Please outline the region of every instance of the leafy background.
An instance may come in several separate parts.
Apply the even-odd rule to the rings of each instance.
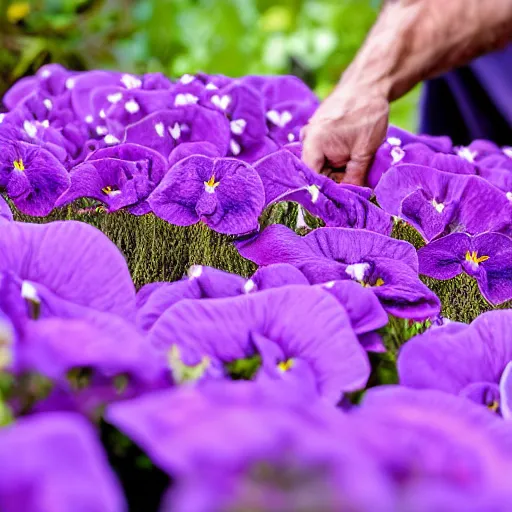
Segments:
[[[304,80],[323,98],[332,88],[361,45],[367,32],[377,17],[380,2],[375,0],[54,0],[11,1],[0,0],[0,95],[20,77],[33,73],[42,65],[49,62],[58,62],[75,69],[107,68],[136,73],[159,71],[171,76],[200,71],[237,76],[248,74],[296,74]],[[411,130],[415,130],[418,93],[418,88],[392,106],[391,122]]]

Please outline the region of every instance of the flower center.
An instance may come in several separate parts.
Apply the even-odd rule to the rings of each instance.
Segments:
[[[14,168],[15,169],[21,172],[25,171],[25,167],[22,159],[21,158],[17,160],[14,160],[13,164]]]
[[[442,213],[445,207],[446,206],[442,203],[438,203],[434,198],[432,201],[433,208],[434,207],[438,213]]]
[[[284,373],[285,372],[289,371],[294,365],[294,359],[291,358],[284,361],[278,363],[277,366],[279,370],[280,371]]]
[[[364,287],[379,287],[385,284],[384,280],[381,278],[377,278],[375,282],[372,284],[368,282],[363,281],[359,281],[360,284]]]
[[[497,400],[493,400],[490,404],[487,405],[487,407],[490,411],[495,412],[497,412],[499,408],[499,403]]]
[[[219,185],[220,182],[215,182],[215,175],[213,174],[209,180],[204,182],[205,187],[205,191],[209,193],[213,193],[215,192],[215,188]]]
[[[489,256],[480,256],[479,258],[477,251],[472,251],[470,254],[470,251],[467,251],[465,257],[466,261],[477,265],[489,259]]]
[[[106,195],[112,197],[117,195],[121,193],[121,191],[116,188],[112,186],[104,186],[106,187],[102,188],[102,192]]]

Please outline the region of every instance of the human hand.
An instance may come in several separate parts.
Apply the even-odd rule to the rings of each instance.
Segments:
[[[302,131],[303,149],[303,161],[314,171],[333,177],[335,181],[364,186],[369,167],[376,152],[385,137],[389,118],[389,102],[385,95],[375,88],[344,84],[342,81],[327,99],[323,102]],[[341,169],[346,166],[345,171]]]

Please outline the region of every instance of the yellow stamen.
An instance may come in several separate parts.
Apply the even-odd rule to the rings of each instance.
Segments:
[[[382,278],[378,278],[375,283],[374,286],[379,287],[383,285],[384,284],[384,280]]]
[[[16,170],[21,171],[25,171],[23,160],[21,158],[17,160],[14,160],[13,165]]]
[[[215,175],[212,175],[210,179],[204,183],[206,187],[213,191],[219,184],[219,182],[215,182]]]
[[[102,187],[102,191],[105,195],[109,195],[112,191],[112,187],[111,186],[107,186],[103,188]]]
[[[288,371],[292,368],[294,364],[294,360],[290,358],[285,361],[279,362],[277,366],[280,371],[284,372]]]
[[[482,256],[478,257],[478,255],[477,251],[472,251],[474,252],[467,251],[465,257],[466,261],[471,262],[477,264],[488,260],[490,256]]]
[[[6,13],[7,20],[12,24],[15,24],[27,17],[30,12],[31,8],[29,2],[14,2],[8,6]]]
[[[493,412],[497,412],[497,411],[499,407],[499,402],[495,400],[492,403],[487,406],[487,408]]]
[[[377,278],[377,279],[373,285],[367,282],[363,281],[359,281],[360,284],[364,287],[379,287],[383,285],[384,284],[384,280],[381,278]]]

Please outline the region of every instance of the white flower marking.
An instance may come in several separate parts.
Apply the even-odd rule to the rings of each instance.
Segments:
[[[331,281],[324,283],[323,286],[328,289],[330,289],[334,287],[336,283],[335,281]]]
[[[345,270],[345,271],[353,280],[360,281],[364,279],[366,273],[370,266],[368,263],[355,263],[357,264],[348,265]]]
[[[237,120],[232,120],[230,123],[230,128],[232,133],[236,135],[241,135],[244,131],[246,127],[247,123],[245,119],[235,119]]]
[[[397,146],[393,146],[391,150],[390,154],[392,158],[392,165],[394,165],[401,161],[405,156],[405,152],[401,147]]]
[[[176,95],[174,105],[177,106],[184,106],[188,105],[195,104],[198,102],[199,98],[189,93],[181,93]]]
[[[122,100],[123,96],[124,95],[120,92],[116,92],[118,93],[114,93],[107,96],[107,99],[110,103],[115,104]]]
[[[0,124],[4,121],[5,115],[4,113],[0,113]]]
[[[216,106],[222,110],[226,110],[229,105],[231,101],[231,97],[228,95],[218,96],[220,95],[215,95],[211,97],[211,102]]]
[[[118,138],[111,134],[107,134],[103,139],[106,144],[111,145],[119,143],[120,141]]]
[[[293,133],[289,133],[287,137],[289,142],[294,142],[295,138],[295,135]]]
[[[189,84],[195,80],[195,77],[192,75],[188,74],[184,74],[179,80],[181,83],[186,85]]]
[[[96,129],[96,133],[100,136],[106,135],[108,132],[108,131],[107,127],[103,126],[97,126]]]
[[[65,83],[66,88],[70,90],[74,88],[76,84],[76,82],[75,78],[71,77],[67,79]]]
[[[158,122],[160,123],[155,124],[155,130],[159,137],[164,137],[165,128],[163,123],[162,122]]]
[[[218,87],[214,84],[210,82],[210,83],[207,84],[205,88],[208,90],[218,90]]]
[[[249,293],[255,290],[256,289],[256,285],[255,282],[251,279],[250,279],[244,284],[243,289],[244,293]]]
[[[392,146],[401,146],[402,142],[401,139],[400,139],[396,137],[390,137],[387,139],[387,143]]]
[[[193,265],[189,268],[188,273],[188,277],[191,279],[198,278],[202,275],[203,269],[204,268],[200,265]]]
[[[37,134],[37,128],[35,124],[27,120],[25,120],[23,124],[23,128],[24,130],[30,138],[35,138]]]
[[[51,100],[47,98],[48,99],[44,99],[43,102],[44,106],[48,109],[46,110],[51,110],[53,108],[53,104]]]
[[[288,111],[284,111],[281,113],[275,110],[269,110],[266,115],[267,119],[275,125],[282,128],[288,124],[293,118],[292,114]]]
[[[503,147],[502,150],[505,155],[510,158],[512,158],[512,147]]]
[[[311,196],[311,199],[313,203],[316,203],[318,200],[320,192],[319,188],[315,185],[314,184],[306,187]]]
[[[507,199],[512,202],[512,191],[508,191],[506,194]]]
[[[238,156],[241,152],[241,147],[235,140],[231,139],[230,142],[230,149],[232,153],[234,156]]]
[[[475,163],[475,158],[478,154],[478,152],[476,151],[472,151],[470,148],[466,147],[462,147],[457,150],[457,152],[458,156],[466,160],[471,163]]]
[[[46,119],[41,122],[41,124],[44,128],[48,128],[50,125],[49,120]]]
[[[36,289],[34,285],[28,281],[24,281],[22,282],[21,293],[21,297],[26,300],[39,304],[40,303],[40,299]]]
[[[99,113],[99,117],[102,119],[105,119],[106,118],[106,114],[104,109],[101,109]]]
[[[89,124],[93,123],[94,119],[95,118],[91,115],[87,115],[85,118],[85,122]]]
[[[181,135],[181,128],[179,124],[179,123],[176,122],[172,128],[170,126],[169,128],[169,132],[171,136],[174,140],[177,140]]]
[[[133,114],[137,113],[140,109],[140,105],[134,100],[132,99],[125,103],[125,109],[128,113]]]
[[[43,69],[40,74],[42,78],[46,79],[47,78],[51,75],[51,72],[47,69]]]
[[[133,89],[140,88],[142,85],[142,81],[136,77],[132,75],[126,74],[124,74],[121,78],[120,80],[124,86],[128,89]]]
[[[434,207],[438,213],[442,213],[445,207],[446,206],[442,203],[438,203],[434,198],[432,201],[433,208]]]

